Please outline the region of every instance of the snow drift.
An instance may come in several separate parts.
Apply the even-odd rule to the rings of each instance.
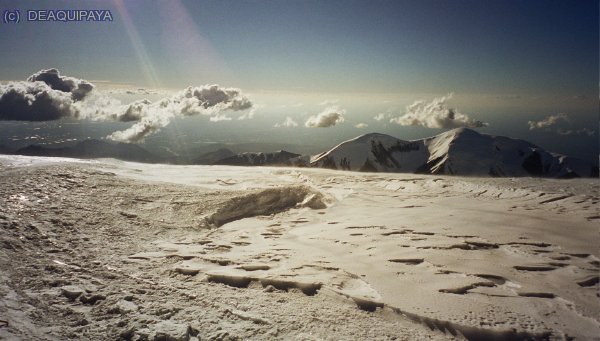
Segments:
[[[219,227],[229,222],[244,218],[265,215],[276,214],[295,207],[308,207],[314,209],[320,209],[327,208],[323,194],[308,187],[304,186],[286,186],[284,187],[271,188],[257,191],[241,196],[233,198],[223,204],[213,213],[206,218],[206,222],[210,225]]]

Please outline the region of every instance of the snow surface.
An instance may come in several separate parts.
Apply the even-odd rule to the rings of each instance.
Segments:
[[[90,164],[42,163],[35,167],[24,167],[28,161],[11,162],[0,158],[1,203],[0,268],[0,320],[9,320],[9,327],[0,327],[0,338],[79,339],[114,339],[124,334],[135,339],[169,337],[176,339],[434,339],[463,338],[474,340],[563,339],[595,339],[600,333],[598,204],[600,185],[596,179],[486,178],[388,173],[361,173],[312,168],[148,165],[107,159]],[[433,139],[423,142],[441,151],[449,139]],[[521,142],[507,141],[500,148],[519,148]],[[367,145],[372,136],[355,139],[352,143]],[[383,136],[382,143],[397,145]]]

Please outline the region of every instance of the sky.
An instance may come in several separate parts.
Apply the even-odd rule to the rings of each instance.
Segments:
[[[0,67],[1,83],[20,82],[19,95],[42,92],[21,83],[42,70],[57,69],[60,77],[73,77],[84,87],[69,89],[70,99],[57,92],[62,107],[51,120],[78,120],[79,125],[119,122],[125,133],[105,135],[128,142],[151,142],[178,125],[183,134],[199,141],[263,141],[318,145],[322,148],[363,133],[378,131],[406,139],[422,138],[459,126],[472,127],[486,133],[523,138],[550,150],[598,160],[599,14],[598,1],[493,1],[382,1],[291,0],[287,1],[130,1],[2,1],[0,10],[111,10],[113,22],[39,22],[1,23],[0,48],[5,52]],[[0,99],[0,143],[9,136],[12,128],[33,121],[3,115]],[[71,92],[83,91],[86,82],[92,84],[95,90],[78,99]],[[137,116],[125,115],[132,103],[146,99],[150,101],[132,107],[139,108]],[[182,93],[190,86],[199,91],[189,96]],[[126,123],[138,127],[128,131]]]

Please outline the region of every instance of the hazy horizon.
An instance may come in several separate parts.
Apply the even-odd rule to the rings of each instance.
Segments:
[[[103,138],[151,145],[205,142],[292,144],[323,151],[342,141],[369,132],[385,133],[406,140],[428,137],[456,127],[467,126],[483,133],[525,139],[550,151],[598,162],[598,2],[585,0],[575,4],[541,1],[442,2],[434,1],[344,1],[242,2],[184,1],[168,2],[117,1],[107,2],[91,1],[77,4],[78,9],[107,9],[115,19],[109,22],[29,22],[5,26],[6,33],[0,37],[1,47],[12,52],[0,66],[0,143],[14,145],[87,138]],[[52,100],[36,97],[36,104],[21,108],[18,101],[6,95],[12,87],[19,99],[46,90],[32,86],[35,80],[48,82]],[[60,9],[71,3],[61,1],[45,4],[6,1],[6,8]],[[65,90],[62,83],[71,81],[75,87]]]

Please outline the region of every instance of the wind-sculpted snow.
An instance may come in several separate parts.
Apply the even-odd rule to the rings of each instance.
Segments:
[[[206,218],[207,222],[212,225],[219,226],[232,221],[244,218],[258,216],[266,216],[282,212],[291,208],[298,207],[308,207],[314,209],[322,209],[327,207],[322,194],[305,186],[285,186],[287,187],[272,188],[256,191],[252,193],[230,199],[222,204],[217,211]]]
[[[155,165],[108,160],[73,163],[59,159],[7,156],[0,159],[0,318],[0,339],[114,339],[237,340],[241,339],[444,340],[589,340],[599,336],[598,271],[600,264],[597,227],[600,183],[593,179],[481,178],[437,175],[341,172],[327,169],[258,167]],[[404,151],[414,147],[400,143]]]

